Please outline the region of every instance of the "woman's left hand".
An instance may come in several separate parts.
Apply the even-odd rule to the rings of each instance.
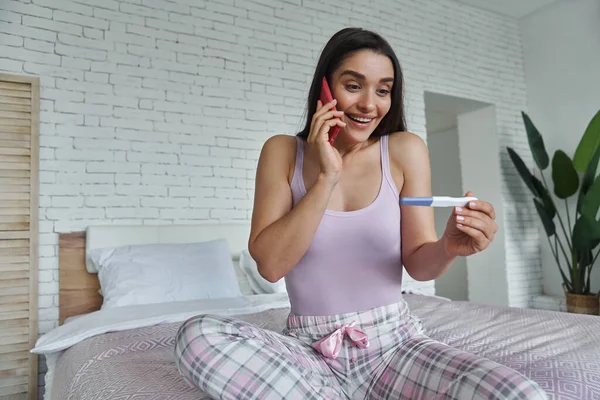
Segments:
[[[466,207],[455,207],[447,223],[446,229],[443,236],[445,251],[452,256],[468,256],[477,253],[486,249],[493,240],[498,228],[495,222],[495,212],[494,208],[490,203],[480,200],[471,201]],[[465,196],[470,197],[474,197],[473,193],[469,191]]]

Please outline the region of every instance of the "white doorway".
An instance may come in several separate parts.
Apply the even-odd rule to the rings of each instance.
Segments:
[[[496,221],[500,229],[492,245],[485,251],[466,258],[457,258],[447,272],[435,280],[435,294],[455,300],[465,300],[494,305],[508,305],[508,290],[504,246],[504,234],[501,230],[503,220],[499,150],[496,132],[496,113],[493,105],[468,99],[429,92],[424,93],[428,150],[430,154],[432,174],[432,190],[434,195],[443,196],[463,196],[467,190],[473,191],[475,195],[493,204],[496,211]],[[450,208],[434,208],[436,230],[439,238],[443,233],[451,212]]]

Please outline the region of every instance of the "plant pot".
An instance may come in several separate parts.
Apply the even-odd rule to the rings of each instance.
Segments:
[[[595,315],[599,315],[600,311],[600,301],[599,294],[591,294],[585,295],[579,294],[569,293],[565,291],[566,295],[567,309],[568,312],[573,313]]]

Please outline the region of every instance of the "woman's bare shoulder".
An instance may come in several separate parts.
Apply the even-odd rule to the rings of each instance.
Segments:
[[[282,134],[277,134],[267,139],[264,144],[261,151],[261,156],[276,157],[279,159],[290,159],[290,156],[295,156],[297,143],[296,145],[297,140],[295,136],[288,135]]]
[[[418,135],[414,133],[406,131],[400,131],[389,134],[389,146],[390,158],[396,163],[402,165],[409,163],[428,161],[428,150],[425,141]]]
[[[279,170],[286,167],[288,168],[283,170],[287,173],[295,163],[295,159],[297,142],[297,138],[294,136],[282,134],[278,134],[271,137],[266,140],[262,148],[259,161],[259,167],[261,163],[266,166],[277,168]]]
[[[414,133],[407,131],[400,131],[389,134],[389,139],[390,145],[395,148],[414,149],[421,147],[426,147],[425,142],[420,136]]]
[[[263,149],[268,147],[269,149],[286,150],[295,149],[297,140],[296,136],[284,134],[277,134],[270,137],[264,142]]]

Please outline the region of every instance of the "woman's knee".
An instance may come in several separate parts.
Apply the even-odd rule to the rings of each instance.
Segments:
[[[495,365],[495,367],[487,368],[480,368],[469,371],[462,374],[452,381],[447,392],[453,399],[481,398],[481,396],[491,400],[518,400],[522,399],[535,400],[547,400],[547,395],[538,383],[526,377],[520,373],[507,367]]]
[[[216,345],[224,339],[228,339],[238,335],[240,331],[239,321],[228,317],[206,314],[192,317],[183,322],[176,334],[176,338],[175,347],[182,349],[189,348],[197,354],[207,346]]]
[[[194,329],[200,329],[204,330],[224,324],[226,319],[222,316],[215,315],[209,314],[200,314],[189,318],[184,321],[180,327],[179,331],[192,327]]]
[[[498,399],[507,400],[518,400],[522,399],[535,400],[547,400],[547,395],[537,382],[525,376],[519,372],[511,368],[501,365],[499,374],[496,374],[496,382],[492,378],[492,383],[496,385],[497,388],[501,388],[497,391]]]
[[[186,347],[195,342],[202,339],[208,332],[214,329],[215,325],[213,318],[209,315],[198,315],[187,319],[181,325],[176,334],[176,346]]]
[[[517,378],[519,383],[518,387],[513,396],[508,398],[518,400],[522,399],[535,400],[547,400],[548,398],[547,394],[541,387],[538,383],[530,379],[519,374],[521,378]]]

